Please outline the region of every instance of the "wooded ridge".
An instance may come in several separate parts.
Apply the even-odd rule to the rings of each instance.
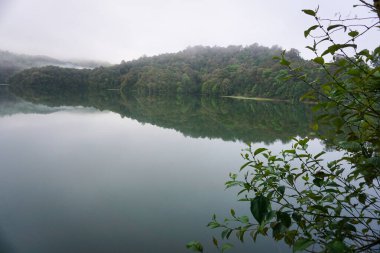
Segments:
[[[99,67],[91,70],[87,69],[82,70],[53,67],[34,68],[26,70],[13,76],[9,81],[15,87],[21,88],[26,85],[50,87],[53,89],[64,86],[68,89],[82,89],[115,88],[127,93],[156,94],[201,94],[222,96],[233,95],[298,100],[309,88],[300,81],[289,76],[289,70],[272,57],[280,56],[283,51],[280,47],[274,46],[270,48],[254,44],[249,46],[208,47],[200,46],[190,47],[180,52],[160,55],[151,57],[142,57],[136,60],[125,62],[108,67]],[[320,73],[313,62],[302,59],[296,49],[290,49],[285,55],[295,65],[302,65],[309,75],[316,79]]]

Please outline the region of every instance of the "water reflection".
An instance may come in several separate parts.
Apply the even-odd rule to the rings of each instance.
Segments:
[[[162,127],[176,130],[189,137],[218,138],[229,141],[260,142],[271,143],[278,139],[286,143],[293,136],[304,136],[308,134],[310,121],[310,109],[307,105],[278,102],[267,102],[247,100],[237,100],[229,98],[198,97],[188,96],[120,96],[119,91],[100,90],[83,93],[58,92],[50,93],[44,90],[30,88],[14,89],[12,94],[9,90],[2,89],[3,97],[5,92],[12,96],[17,95],[17,100],[21,98],[23,103],[27,101],[33,104],[37,112],[42,111],[41,105],[49,106],[44,111],[55,110],[61,106],[78,106],[91,107],[101,110],[108,110],[143,123],[148,123]],[[12,106],[13,110],[17,106]]]
[[[250,211],[246,206],[236,207],[235,194],[231,192],[225,192],[223,184],[229,172],[240,164],[240,151],[243,143],[226,142],[218,139],[187,138],[175,131],[156,127],[149,124],[144,125],[110,112],[82,113],[62,111],[49,114],[20,114],[0,118],[0,157],[2,163],[0,171],[0,224],[18,252],[44,253],[123,252],[185,252],[184,246],[189,240],[196,239],[208,242],[213,232],[205,227],[214,211],[224,216],[224,211],[232,207],[242,214]],[[262,240],[254,248],[259,252],[267,248],[276,253],[278,245]],[[241,249],[253,247],[248,244],[237,246]]]
[[[224,183],[229,173],[241,165],[240,152],[245,145],[239,141],[272,143],[270,147],[277,150],[283,148],[290,135],[305,135],[308,123],[308,110],[306,106],[198,97],[125,97],[114,91],[93,92],[80,94],[64,92],[51,94],[33,89],[10,92],[8,87],[0,92],[0,220],[0,224],[4,231],[4,238],[9,238],[13,252],[47,253],[120,252],[186,252],[184,245],[192,239],[204,241],[208,252],[215,252],[210,239],[214,232],[205,227],[214,212],[225,217],[232,206],[240,215],[249,214],[246,203],[236,203],[235,192],[224,191]],[[257,244],[237,244],[235,253],[251,250],[258,252],[290,252],[289,248],[260,237]]]

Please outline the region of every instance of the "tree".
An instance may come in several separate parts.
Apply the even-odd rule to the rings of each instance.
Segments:
[[[296,77],[310,87],[310,91],[303,96],[302,100],[315,101],[316,121],[313,125],[313,130],[317,132],[320,127],[325,127],[319,133],[321,139],[341,152],[338,158],[331,160],[326,159],[324,151],[314,154],[308,148],[309,138],[294,139],[292,148],[276,154],[264,148],[253,149],[249,146],[242,155],[245,161],[237,173],[231,173],[226,188],[238,187],[240,200],[249,203],[253,219],[246,216],[238,216],[232,208],[230,218],[220,221],[214,216],[208,226],[214,229],[222,229],[221,239],[229,239],[233,233],[242,241],[246,235],[256,240],[257,236],[271,236],[276,240],[281,240],[292,247],[293,251],[324,252],[377,252],[380,244],[380,156],[380,68],[378,62],[380,55],[380,46],[372,51],[365,49],[358,50],[357,38],[366,36],[370,31],[379,27],[379,2],[374,0],[373,4],[359,0],[359,6],[369,8],[376,16],[341,19],[323,19],[318,16],[318,10],[303,10],[304,13],[314,18],[316,23],[304,32],[305,37],[312,37],[314,41],[313,45],[307,47],[316,55],[312,61],[325,73],[325,78],[315,80],[300,67],[293,64],[287,59],[285,51],[279,59],[281,64],[287,67],[292,77]],[[346,35],[344,42],[338,42],[337,33]],[[192,242],[188,247],[195,250],[200,249],[196,242]],[[218,246],[218,240],[213,237],[214,244]],[[332,59],[329,63],[328,56]]]

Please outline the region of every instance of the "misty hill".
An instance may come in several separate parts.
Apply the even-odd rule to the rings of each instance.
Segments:
[[[104,62],[100,62],[87,60],[65,61],[46,56],[42,56],[38,55],[34,56],[32,55],[18,54],[7,51],[0,50],[0,83],[4,83],[15,73],[22,70],[35,67],[52,66],[56,66],[64,68],[93,68],[101,66],[108,66],[111,64]]]
[[[25,86],[32,86],[36,88],[41,85],[44,90],[48,86],[53,90],[57,87],[66,87],[71,90],[77,88],[81,91],[85,89],[112,88],[121,90],[125,93],[152,94],[187,94],[228,95],[238,95],[287,99],[297,99],[309,89],[300,81],[288,77],[289,73],[287,68],[279,64],[273,57],[281,55],[282,49],[276,46],[270,48],[254,44],[250,46],[208,47],[199,46],[191,47],[177,53],[165,54],[152,57],[143,57],[137,60],[126,62],[108,67],[101,67],[90,70],[73,70],[49,67],[30,69],[16,75],[10,81],[14,88],[21,89]],[[319,75],[314,63],[302,59],[297,50],[293,49],[286,53],[286,57],[294,63],[302,66],[309,71],[311,76]]]

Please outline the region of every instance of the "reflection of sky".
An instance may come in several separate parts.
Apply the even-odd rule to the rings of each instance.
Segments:
[[[216,140],[188,138],[173,130],[164,129],[147,124],[143,125],[137,122],[109,112],[99,113],[77,113],[62,111],[46,115],[20,114],[0,118],[0,160],[2,161],[0,171],[0,226],[6,239],[16,252],[66,252],[183,252],[185,244],[191,240],[199,240],[208,243],[213,232],[205,226],[214,212],[224,217],[232,206],[243,215],[249,211],[245,203],[236,203],[234,193],[230,191],[224,191],[224,185],[230,171],[236,171],[242,162],[240,152],[245,144]],[[260,252],[263,246],[273,252],[288,252],[284,250],[277,251],[279,245],[262,241],[252,248]],[[245,245],[250,248],[251,243]]]

